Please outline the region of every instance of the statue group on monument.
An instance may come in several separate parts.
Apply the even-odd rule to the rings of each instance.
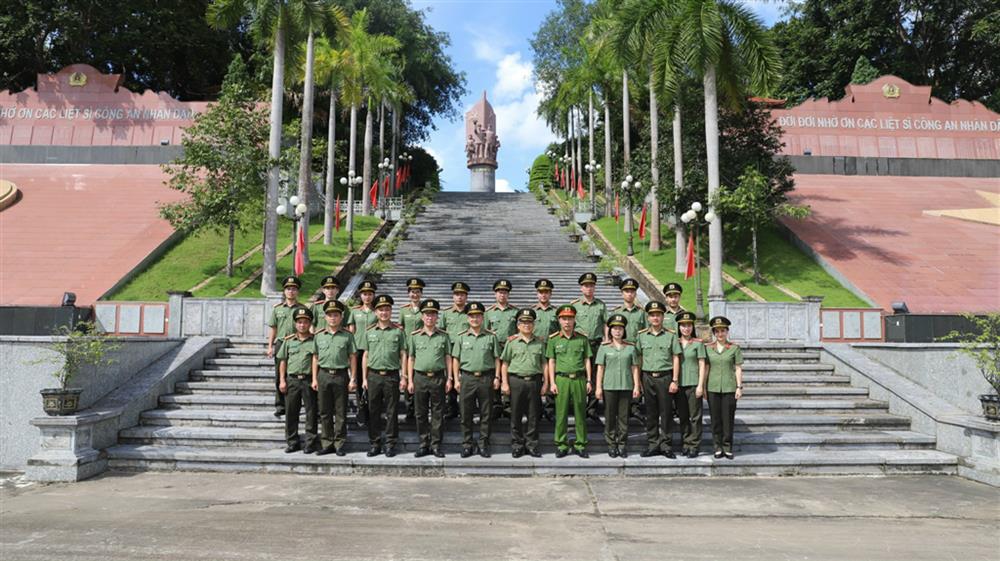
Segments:
[[[475,163],[484,162],[488,162],[492,163],[496,161],[496,157],[501,144],[495,131],[491,125],[484,126],[479,120],[474,118],[472,121],[473,132],[467,136],[466,150],[467,158],[470,165]]]

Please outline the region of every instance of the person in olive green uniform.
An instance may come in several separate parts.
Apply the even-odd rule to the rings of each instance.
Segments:
[[[571,305],[562,305],[557,310],[557,315],[560,326],[560,330],[549,337],[546,348],[546,357],[548,361],[549,389],[556,397],[554,440],[557,448],[556,457],[561,458],[567,456],[570,446],[568,439],[568,420],[570,409],[573,410],[576,438],[572,446],[581,458],[590,457],[586,450],[587,440],[586,417],[587,399],[592,390],[591,347],[587,336],[575,330],[576,308]]]
[[[698,456],[702,435],[702,426],[703,418],[702,407],[706,378],[706,349],[704,343],[695,336],[695,313],[683,311],[676,316],[679,329],[679,341],[682,349],[680,385],[678,404],[678,417],[681,423],[684,454],[688,457],[693,458]]]
[[[606,330],[607,308],[603,301],[595,297],[597,278],[595,273],[585,273],[578,278],[582,297],[571,302],[576,311],[576,330],[588,337],[591,353],[589,360],[592,372],[596,370],[593,360],[596,356],[598,347],[606,338]],[[599,423],[598,401],[591,394],[588,398],[587,407],[587,415]]]
[[[306,417],[305,424],[306,445],[304,451],[307,455],[319,449],[317,429],[316,394],[311,385],[318,367],[317,350],[311,329],[313,319],[311,311],[306,306],[297,306],[291,311],[296,332],[284,338],[277,354],[279,365],[279,391],[286,395],[285,405],[287,413],[285,419],[286,453],[291,453],[302,449],[298,431],[300,411],[304,404]]]
[[[501,355],[501,389],[503,394],[510,396],[512,455],[516,459],[527,453],[533,457],[542,457],[538,450],[538,425],[542,408],[541,397],[548,391],[547,384],[545,350],[545,343],[533,334],[536,317],[534,310],[524,309],[518,311],[517,320],[518,333],[509,337]],[[526,429],[522,417],[527,416]]]
[[[551,334],[556,332],[559,326],[555,313],[556,307],[551,304],[551,297],[554,286],[552,282],[544,278],[536,281],[534,286],[536,290],[538,303],[533,306],[536,318],[534,324],[534,335],[545,342]]]
[[[327,326],[314,334],[318,359],[318,370],[314,375],[311,388],[318,393],[319,416],[320,420],[322,448],[316,455],[335,453],[339,456],[344,456],[347,432],[346,427],[346,418],[350,393],[356,390],[357,370],[358,366],[354,335],[343,327],[345,308],[343,303],[335,299],[326,301],[324,305],[324,315]]]
[[[641,355],[642,389],[646,406],[646,420],[647,448],[640,455],[646,457],[662,454],[671,459],[676,457],[672,449],[673,415],[673,394],[678,393],[681,348],[675,333],[663,327],[665,307],[662,302],[650,301],[645,308],[650,327],[639,332],[636,344]]]
[[[347,328],[354,334],[359,366],[365,354],[363,340],[368,327],[378,322],[373,305],[377,285],[373,281],[364,280],[357,290],[361,304],[354,306],[346,319]],[[357,409],[355,420],[359,428],[364,428],[368,425],[369,411],[367,391],[358,383],[356,393],[356,401]]]
[[[468,329],[469,324],[465,309],[470,288],[468,284],[458,281],[451,285],[453,305],[442,312],[440,320],[440,327],[446,330],[452,344],[461,333]],[[460,411],[457,391],[454,387],[447,394],[448,398],[445,415],[448,419],[458,418]],[[457,383],[458,372],[453,372],[453,381]]]
[[[267,356],[275,360],[275,417],[280,417],[285,414],[285,394],[279,390],[280,381],[279,366],[277,354],[284,339],[295,332],[294,322],[292,318],[292,312],[295,307],[299,306],[298,297],[302,282],[296,276],[288,276],[283,279],[283,300],[274,306],[268,320],[269,332],[268,337]]]
[[[432,453],[439,458],[446,456],[442,450],[443,430],[443,407],[446,393],[452,389],[451,355],[450,339],[446,331],[438,328],[440,305],[436,300],[426,299],[421,303],[422,319],[422,327],[410,333],[407,341],[408,381],[408,392],[414,395],[417,431],[420,439],[420,446],[414,457],[423,457]],[[428,412],[431,418],[428,424]]]
[[[485,308],[480,302],[471,302],[465,307],[469,322],[469,329],[463,332],[452,342],[453,372],[459,372],[455,387],[460,392],[461,420],[463,439],[462,457],[466,458],[474,454],[476,448],[472,433],[474,412],[478,410],[480,417],[479,440],[479,454],[486,459],[491,456],[490,445],[493,393],[500,388],[500,346],[494,333],[483,328],[483,316]]]
[[[599,347],[596,359],[597,373],[595,392],[597,399],[603,399],[605,406],[605,439],[609,449],[609,457],[627,457],[627,443],[629,412],[631,400],[639,398],[640,392],[639,369],[640,357],[636,347],[624,338],[630,321],[623,314],[615,313],[607,321],[610,339]]]
[[[314,332],[323,329],[326,324],[325,317],[325,303],[332,301],[336,301],[340,293],[341,288],[338,280],[333,276],[325,276],[321,281],[321,294],[319,298],[315,300],[312,306],[312,310],[314,317],[314,323],[313,328]],[[350,310],[345,308],[342,319],[341,324],[346,330],[350,324],[351,326]]]
[[[672,282],[666,284],[662,290],[665,298],[666,308],[664,320],[663,324],[665,329],[676,331],[678,326],[676,320],[676,315],[684,310],[680,305],[683,288],[679,283]]]
[[[422,325],[420,306],[424,289],[426,285],[422,279],[414,277],[407,280],[408,300],[408,304],[402,307],[399,313],[400,321],[405,337],[408,339],[410,333],[415,330],[420,329]],[[407,422],[411,422],[415,420],[415,411],[414,396],[408,392],[404,392],[404,400],[406,404],[406,411],[405,418]]]
[[[638,332],[647,327],[646,315],[644,309],[636,303],[637,292],[639,287],[638,282],[634,279],[626,279],[621,282],[620,289],[623,301],[623,304],[613,309],[612,312],[623,316],[628,320],[624,337],[627,342],[634,343]]]
[[[714,338],[707,350],[708,367],[707,386],[715,458],[723,458],[734,459],[733,448],[733,435],[737,402],[742,396],[743,385],[742,380],[742,370],[743,356],[739,346],[731,343],[728,339],[730,320],[722,316],[716,316],[709,321]]]
[[[505,279],[499,279],[492,285],[495,296],[495,303],[487,308],[484,317],[485,327],[495,334],[500,345],[501,353],[506,344],[508,338],[517,331],[516,320],[518,308],[509,304],[509,295],[512,288],[511,282]],[[508,395],[501,392],[494,392],[493,418],[498,419],[504,416],[510,416],[510,400]]]
[[[383,452],[382,425],[382,413],[386,414],[384,445],[385,456],[392,457],[396,452],[395,448],[398,438],[398,417],[396,412],[400,391],[405,390],[404,379],[400,374],[405,356],[405,335],[400,326],[391,321],[393,301],[390,295],[382,295],[376,296],[374,304],[378,320],[376,324],[367,328],[361,348],[366,351],[362,360],[363,387],[368,391],[370,412],[369,429],[369,438],[371,447],[368,453],[369,458]]]

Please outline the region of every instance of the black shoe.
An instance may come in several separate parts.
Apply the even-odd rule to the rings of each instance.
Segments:
[[[322,456],[337,452],[335,447],[331,445],[332,446],[325,447],[318,451],[316,453],[317,456]]]
[[[390,446],[386,448],[384,453],[386,457],[390,458],[395,456],[396,454],[396,450],[394,446]]]
[[[346,450],[342,447],[337,449],[335,453],[336,455],[341,457],[346,456]]]
[[[445,453],[440,449],[437,449],[433,450],[433,455],[438,458],[443,458],[445,457]]]
[[[694,458],[698,457],[699,453],[698,450],[693,449],[688,451],[686,455],[690,458]]]
[[[655,450],[647,449],[640,453],[640,456],[644,458],[655,456],[659,455],[661,453],[657,450]]]
[[[562,449],[560,449],[556,451],[555,456],[557,458],[562,458],[568,455],[568,450]]]
[[[731,453],[724,453],[724,455],[727,459],[732,460],[734,459],[734,454],[730,452]]]
[[[300,443],[296,443],[294,444],[290,444],[286,447],[284,451],[286,454],[296,452],[302,449],[301,445]]]
[[[414,457],[419,458],[427,456],[431,454],[431,452],[429,448],[423,447],[416,452],[415,451]]]
[[[528,449],[527,452],[528,455],[535,458],[541,458],[542,454],[535,449]]]
[[[584,449],[576,451],[576,453],[580,458],[585,459],[589,458],[589,453]]]
[[[369,457],[373,457],[379,455],[382,451],[381,447],[377,445],[373,445],[367,453],[368,458]]]
[[[618,451],[618,456],[621,458],[626,458],[629,456],[628,455],[627,451],[623,448]]]
[[[285,411],[283,410],[277,410],[272,414],[277,418],[279,418],[285,415]]]
[[[608,449],[608,456],[611,458],[615,458],[619,456],[619,451],[615,448],[613,447]]]
[[[672,450],[668,450],[664,452],[663,451],[663,455],[667,457],[669,459],[676,459],[676,455],[675,454]]]
[[[714,454],[714,458],[719,459],[723,458],[724,454],[722,451],[716,451]]]
[[[460,454],[462,458],[467,458],[472,456],[473,452],[474,451],[470,448],[463,448],[462,452]]]
[[[306,448],[302,451],[306,454],[312,454],[319,451],[321,446],[314,444],[304,447]]]
[[[512,452],[512,457],[514,458],[518,458],[522,457],[525,453],[523,449],[514,449]]]
[[[480,448],[479,455],[484,458],[489,458],[491,457],[491,453],[488,446],[485,446]]]

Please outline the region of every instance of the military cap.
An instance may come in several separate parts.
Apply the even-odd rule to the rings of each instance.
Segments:
[[[321,288],[328,288],[332,287],[336,288],[340,288],[340,284],[338,280],[337,280],[335,276],[324,276],[321,282]]]
[[[549,280],[544,278],[536,281],[534,285],[537,291],[553,291],[554,287],[553,283]]]
[[[390,306],[390,307],[394,305],[394,301],[391,296],[386,294],[382,294],[377,296],[374,301],[373,307],[377,309],[377,308],[385,306]]]
[[[682,286],[678,283],[672,282],[666,284],[663,288],[664,295],[677,294],[682,294],[683,290]]]
[[[728,329],[731,325],[731,321],[727,318],[723,316],[714,316],[709,322],[709,324],[712,329],[719,328],[724,328]]]
[[[308,308],[303,306],[297,306],[293,313],[293,320],[297,321],[300,319],[307,319],[311,322],[313,319],[313,315],[312,311]]]
[[[581,275],[578,280],[578,285],[591,284],[597,284],[597,275],[591,272],[588,272]]]
[[[451,289],[453,293],[463,292],[467,294],[470,290],[469,285],[464,282],[459,281],[452,284]]]
[[[377,290],[377,286],[374,282],[369,280],[364,280],[360,285],[358,289],[358,293],[365,292],[374,292]]]
[[[493,285],[493,291],[504,290],[511,291],[512,287],[511,282],[505,279],[501,279],[496,281]]]
[[[288,276],[283,279],[282,284],[283,288],[293,286],[297,288],[301,288],[302,284],[301,280],[295,276]]]
[[[536,320],[536,316],[535,311],[529,308],[525,308],[518,311],[516,318],[518,322],[533,322]]]
[[[465,307],[464,312],[468,315],[479,314],[483,314],[485,311],[485,307],[482,303],[478,302],[469,302]]]
[[[613,314],[607,321],[606,325],[610,328],[615,326],[624,327],[627,325],[628,321],[624,315],[620,314]]]
[[[431,299],[424,299],[420,304],[420,308],[421,312],[440,312],[440,304],[437,300]]]
[[[646,313],[661,313],[661,314],[666,312],[666,306],[662,302],[656,301],[651,301],[646,304],[645,309]]]
[[[683,311],[678,313],[677,313],[675,317],[678,324],[685,323],[689,323],[694,324],[696,320],[696,316],[693,312],[687,311]]]
[[[343,314],[345,310],[344,304],[338,300],[330,300],[325,303],[323,309],[324,313],[337,312]]]
[[[638,290],[639,286],[637,280],[630,278],[623,280],[619,288],[623,291],[627,289]]]
[[[569,304],[565,304],[558,307],[556,313],[558,317],[576,317],[576,308]]]
[[[414,277],[407,280],[407,289],[416,289],[423,290],[426,285],[424,281],[419,278]]]

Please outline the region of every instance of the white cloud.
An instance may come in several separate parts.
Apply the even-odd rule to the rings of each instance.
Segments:
[[[527,90],[531,89],[533,84],[533,63],[522,60],[520,51],[503,57],[497,64],[496,76],[497,80],[493,94],[498,101],[502,101],[519,97]]]
[[[509,181],[506,179],[499,178],[501,179],[496,179],[495,186],[495,192],[511,193],[515,191],[510,185]]]
[[[503,145],[499,154],[504,153],[504,146],[512,147],[516,146],[520,149],[529,149],[541,151],[557,139],[543,119],[537,115],[537,109],[541,100],[541,96],[536,90],[531,89],[518,98],[506,103],[502,103],[494,106],[497,117],[498,135]]]

